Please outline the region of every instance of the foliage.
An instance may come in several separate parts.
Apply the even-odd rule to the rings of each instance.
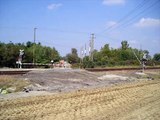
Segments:
[[[156,61],[160,61],[160,53],[158,53],[154,55],[153,59]]]
[[[61,58],[67,61],[75,67],[91,68],[96,67],[101,67],[120,66],[124,66],[141,65],[140,61],[142,60],[144,53],[149,61],[145,64],[149,65],[160,64],[160,53],[155,54],[153,58],[153,60],[149,54],[149,51],[145,50],[140,50],[131,48],[126,40],[121,41],[121,47],[116,49],[110,47],[109,44],[105,44],[99,51],[95,50],[93,52],[93,60],[89,59],[89,56],[87,56],[82,59],[81,60],[78,56],[77,50],[76,48],[72,48],[70,53],[63,57],[64,58],[60,57],[60,56],[58,52],[55,48],[51,48],[46,46],[42,46],[41,43],[36,44],[29,41],[25,44],[24,43],[20,43],[14,44],[11,42],[7,44],[3,43],[0,42],[0,67],[16,67],[16,62],[18,59],[19,55],[19,51],[20,49],[24,49],[25,53],[23,57],[23,63],[32,63],[34,58],[34,63],[50,63],[51,59],[55,62],[59,61],[60,59]]]
[[[154,64],[155,65],[160,65],[160,53],[156,53],[153,58]]]
[[[122,46],[118,49],[116,49],[110,48],[109,44],[105,44],[104,47],[102,47],[100,51],[94,50],[93,55],[93,61],[90,61],[88,56],[83,59],[83,66],[84,68],[101,67],[119,66],[127,66],[136,65],[140,65],[139,61],[143,58],[143,53],[145,53],[147,57],[148,58],[152,59],[151,58],[148,51],[146,50],[141,51],[141,50],[130,48],[128,42],[126,41],[122,41],[121,44]],[[137,56],[137,58],[135,57]],[[151,65],[150,63],[149,65]],[[135,55],[136,53],[136,56]]]
[[[122,48],[122,50],[126,50],[129,46],[128,42],[125,40],[121,42]]]
[[[51,60],[58,61],[59,61],[60,57],[59,53],[58,52],[55,48],[45,47],[47,46],[42,46],[40,43],[36,44],[33,43],[29,41],[25,44],[21,44],[21,43],[14,44],[11,42],[7,44],[3,43],[0,42],[0,67],[16,67],[16,61],[18,61],[19,55],[19,51],[20,49],[24,49],[23,61],[21,62],[26,63],[32,63],[34,57],[34,62],[37,63],[50,63]]]
[[[67,54],[66,57],[67,61],[72,64],[79,63],[79,58],[77,53],[77,49],[76,48],[72,48],[71,51],[71,53]]]
[[[89,57],[88,56],[84,58],[83,61],[83,68],[94,68],[94,62],[89,60]]]

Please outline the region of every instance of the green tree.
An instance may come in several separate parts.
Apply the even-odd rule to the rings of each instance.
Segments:
[[[108,65],[111,58],[111,51],[109,45],[110,44],[105,44],[104,47],[102,47],[99,53],[100,53],[100,57],[101,57],[99,62],[97,62],[97,64],[101,64],[102,67],[104,67]]]
[[[94,68],[95,65],[94,62],[89,60],[89,56],[85,56],[87,57],[84,57],[83,62],[83,68]]]
[[[71,54],[77,56],[78,56],[77,51],[77,49],[76,48],[72,48],[71,50]]]
[[[0,67],[3,67],[3,65],[5,61],[4,57],[5,55],[5,47],[6,45],[5,44],[0,42]]]
[[[41,44],[37,44],[33,47],[35,47],[35,62],[40,63],[50,63],[51,60],[54,60],[55,62],[59,60],[60,58],[59,54],[55,49],[54,47],[52,50],[52,48],[44,46],[41,46]]]
[[[4,52],[5,52],[4,56],[3,57],[4,62],[4,66],[9,67],[16,67],[16,62],[18,59],[19,53],[19,49],[22,48],[18,45],[14,45],[11,41],[10,43],[6,44]]]
[[[72,64],[79,63],[79,58],[77,53],[77,49],[76,48],[72,48],[71,51],[71,53],[67,54],[66,57],[68,62]]]
[[[43,46],[39,43],[37,44],[33,44],[33,43],[28,41],[26,44],[17,43],[15,44],[11,42],[7,44],[3,43],[0,42],[0,67],[16,67],[16,62],[18,59],[19,55],[19,51],[20,49],[24,49],[25,54],[24,55],[22,63],[23,62],[28,63],[32,63],[33,59],[33,49],[35,52],[35,62],[42,63],[50,63],[51,60],[58,61],[60,58],[60,56],[57,50],[54,47],[53,49],[49,47]]]
[[[126,50],[129,46],[128,42],[125,40],[121,42],[121,46],[122,50]]]
[[[156,55],[155,53],[153,59],[156,61],[160,61],[160,53],[156,53]]]
[[[102,55],[103,56],[108,56],[109,58],[110,54],[110,51],[109,44],[105,44],[103,48],[101,48],[101,51],[100,51]]]
[[[28,48],[33,46],[33,44],[35,44],[30,41],[29,40],[26,44],[26,48],[27,46]]]

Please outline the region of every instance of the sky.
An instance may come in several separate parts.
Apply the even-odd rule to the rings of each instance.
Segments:
[[[34,28],[36,28],[36,43],[40,42],[43,46],[55,47],[59,52],[61,56],[65,56],[66,54],[71,52],[71,48],[76,48],[80,54],[80,48],[87,46],[87,52],[89,45],[89,41],[91,38],[91,34],[94,33],[95,37],[94,42],[95,40],[94,47],[95,49],[100,50],[105,44],[109,44],[113,48],[121,48],[121,40],[127,40],[130,46],[131,47],[146,50],[148,50],[152,56],[156,53],[160,53],[160,0],[0,0],[0,41],[8,44],[11,40],[14,43],[25,43],[28,41],[34,41]]]

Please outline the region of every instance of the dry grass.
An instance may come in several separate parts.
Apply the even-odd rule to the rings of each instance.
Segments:
[[[91,90],[84,90],[75,92],[65,93],[57,95],[53,95],[34,97],[14,99],[12,100],[0,100],[0,119],[3,120],[11,119],[12,120],[24,120],[22,119],[31,120],[37,119],[40,120],[117,120],[115,119],[122,120],[142,120],[146,119],[153,120],[159,120],[160,116],[160,80],[154,80],[152,81],[145,81],[136,83],[132,83],[114,87],[108,88],[103,88]]]
[[[22,91],[25,86],[29,85],[29,82],[25,80],[23,80],[17,79],[12,76],[7,76],[3,75],[5,76],[0,76],[0,88],[5,89],[9,88],[10,87],[16,87],[16,91],[14,92]]]

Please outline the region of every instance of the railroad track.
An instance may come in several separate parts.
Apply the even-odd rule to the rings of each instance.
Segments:
[[[138,67],[136,68],[86,68],[85,70],[93,72],[97,72],[108,71],[115,71],[128,70],[141,70],[143,69]],[[145,70],[154,69],[160,69],[160,67],[149,67],[144,69],[147,69]]]
[[[93,72],[97,72],[110,71],[115,71],[130,70],[141,70],[141,68],[86,68],[85,70]],[[0,75],[22,75],[27,73],[32,70],[0,70]],[[147,70],[152,69],[160,69],[160,67],[150,67],[146,68]]]
[[[22,75],[27,73],[31,70],[17,70],[13,71],[12,69],[12,71],[6,70],[8,71],[3,70],[5,71],[0,71],[0,75]]]

